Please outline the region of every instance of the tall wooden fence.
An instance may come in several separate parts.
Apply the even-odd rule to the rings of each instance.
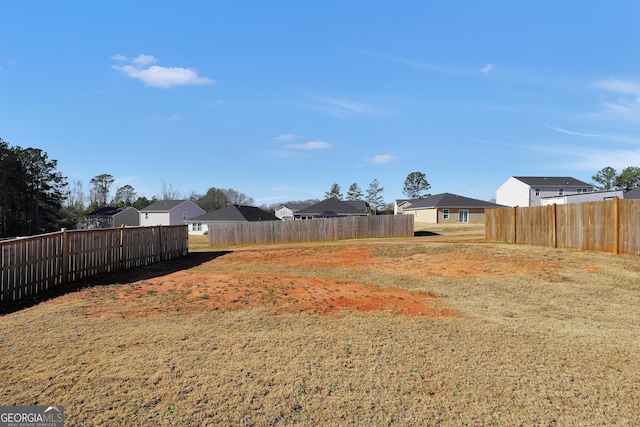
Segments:
[[[236,223],[208,223],[208,240],[210,245],[219,246],[250,244],[260,244],[290,242],[308,242],[366,238],[387,237],[412,237],[414,233],[414,215],[381,215],[379,216],[360,216],[289,221],[263,221]]]
[[[604,201],[519,208],[505,208],[489,209],[485,211],[485,240],[583,250],[590,250],[624,254],[640,255],[640,200],[624,200],[615,199]]]
[[[4,241],[0,242],[0,303],[14,302],[39,293],[58,285],[77,280],[100,273],[142,266],[186,255],[188,251],[188,230],[186,225],[107,229],[62,231],[53,233]]]

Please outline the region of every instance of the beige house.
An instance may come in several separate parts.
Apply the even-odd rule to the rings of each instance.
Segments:
[[[497,204],[481,200],[469,198],[449,193],[441,193],[443,194],[432,195],[422,199],[404,200],[396,204],[398,214],[410,215],[414,215],[414,222],[435,223],[450,223],[454,224],[458,223],[462,224],[467,223],[485,223],[484,214],[486,209],[505,207]]]

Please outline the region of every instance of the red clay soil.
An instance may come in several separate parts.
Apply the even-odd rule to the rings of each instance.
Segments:
[[[439,307],[436,298],[428,294],[414,293],[400,289],[378,289],[372,286],[344,281],[336,281],[314,278],[304,278],[279,275],[249,275],[245,274],[176,272],[157,278],[104,288],[87,289],[83,298],[89,304],[85,312],[90,316],[103,316],[107,314],[115,314],[125,317],[136,317],[175,312],[187,314],[211,310],[232,310],[259,307],[270,308],[275,314],[310,312],[323,316],[336,314],[342,309],[353,309],[361,311],[387,310],[399,315],[410,316],[447,317],[457,316],[454,312]]]
[[[136,317],[170,313],[194,313],[213,310],[234,310],[260,307],[268,309],[277,314],[311,312],[323,316],[336,314],[345,309],[364,311],[388,311],[405,316],[456,317],[456,313],[444,307],[434,296],[401,289],[381,289],[357,282],[292,276],[284,274],[249,274],[241,270],[251,271],[250,266],[276,265],[287,268],[344,268],[357,272],[373,271],[408,276],[458,278],[474,276],[499,276],[552,270],[559,267],[535,260],[515,259],[484,251],[472,252],[452,257],[450,251],[410,254],[394,257],[377,256],[374,246],[355,245],[351,247],[294,248],[236,251],[210,261],[198,267],[123,284],[85,289],[81,296],[86,314],[90,316],[117,315],[124,317]],[[458,260],[461,255],[464,259],[463,264]]]

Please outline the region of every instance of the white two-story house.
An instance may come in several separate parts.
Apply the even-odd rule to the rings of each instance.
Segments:
[[[140,226],[171,225],[180,225],[185,224],[185,220],[207,213],[190,200],[162,200],[154,203],[140,210]]]
[[[570,195],[575,194],[581,194],[593,192],[593,185],[571,177],[512,176],[499,187],[496,192],[496,203],[501,205],[525,207],[542,205],[541,199],[545,197]]]

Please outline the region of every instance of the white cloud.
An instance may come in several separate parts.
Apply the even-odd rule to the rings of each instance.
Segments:
[[[627,80],[612,79],[595,82],[593,86],[606,91],[620,95],[616,100],[607,100],[603,101],[603,110],[598,113],[587,114],[586,117],[592,119],[621,120],[635,122],[640,122],[640,84],[633,81]]]
[[[367,159],[367,162],[374,164],[385,164],[389,163],[395,159],[396,158],[394,155],[390,154],[383,154],[379,155],[376,155],[372,157]]]
[[[390,115],[388,109],[368,103],[345,98],[334,97],[318,95],[306,92],[302,94],[311,101],[309,104],[304,105],[305,107],[317,110],[325,114],[344,119],[359,117],[381,117]]]
[[[632,81],[626,80],[611,79],[604,81],[599,81],[595,83],[595,86],[610,92],[619,93],[626,95],[640,96],[640,84]]]
[[[594,134],[581,132],[573,131],[568,130],[552,126],[548,124],[544,126],[554,131],[566,134],[578,136],[591,137],[595,137],[600,138],[605,136],[601,134]]]
[[[495,67],[494,66],[493,64],[485,64],[487,65],[483,68],[479,70],[480,73],[487,74],[492,71],[493,71]]]
[[[290,144],[285,146],[285,148],[290,148],[302,150],[316,150],[327,149],[332,148],[332,145],[326,142],[322,141],[310,141],[310,142],[298,144]]]
[[[153,56],[142,54],[130,61],[130,65],[118,66],[114,65],[113,68],[123,72],[132,78],[142,80],[147,86],[159,87],[167,89],[179,85],[196,85],[213,84],[215,81],[206,77],[200,77],[195,70],[187,68],[173,67],[164,67],[155,65],[145,68],[146,66],[158,62]],[[127,59],[120,55],[115,55],[112,59],[122,61]]]
[[[636,165],[640,164],[640,150],[586,150],[582,149],[577,151],[573,151],[569,154],[574,157],[566,157],[574,159],[566,166],[578,169],[596,172],[606,166],[610,166],[617,170],[621,170],[631,165]]]
[[[128,58],[125,56],[118,54],[114,55],[110,58],[116,61],[121,62],[127,61]]]
[[[302,136],[294,134],[284,134],[274,138],[276,142],[291,142],[299,139],[303,137]]]
[[[142,54],[132,60],[131,59],[131,63],[137,66],[143,67],[150,64],[154,64],[158,61],[157,60],[154,56]]]
[[[321,103],[316,106],[318,110],[330,115],[341,118],[347,118],[355,116],[376,116],[376,109],[373,105],[353,100],[324,97],[319,97],[318,100]]]

